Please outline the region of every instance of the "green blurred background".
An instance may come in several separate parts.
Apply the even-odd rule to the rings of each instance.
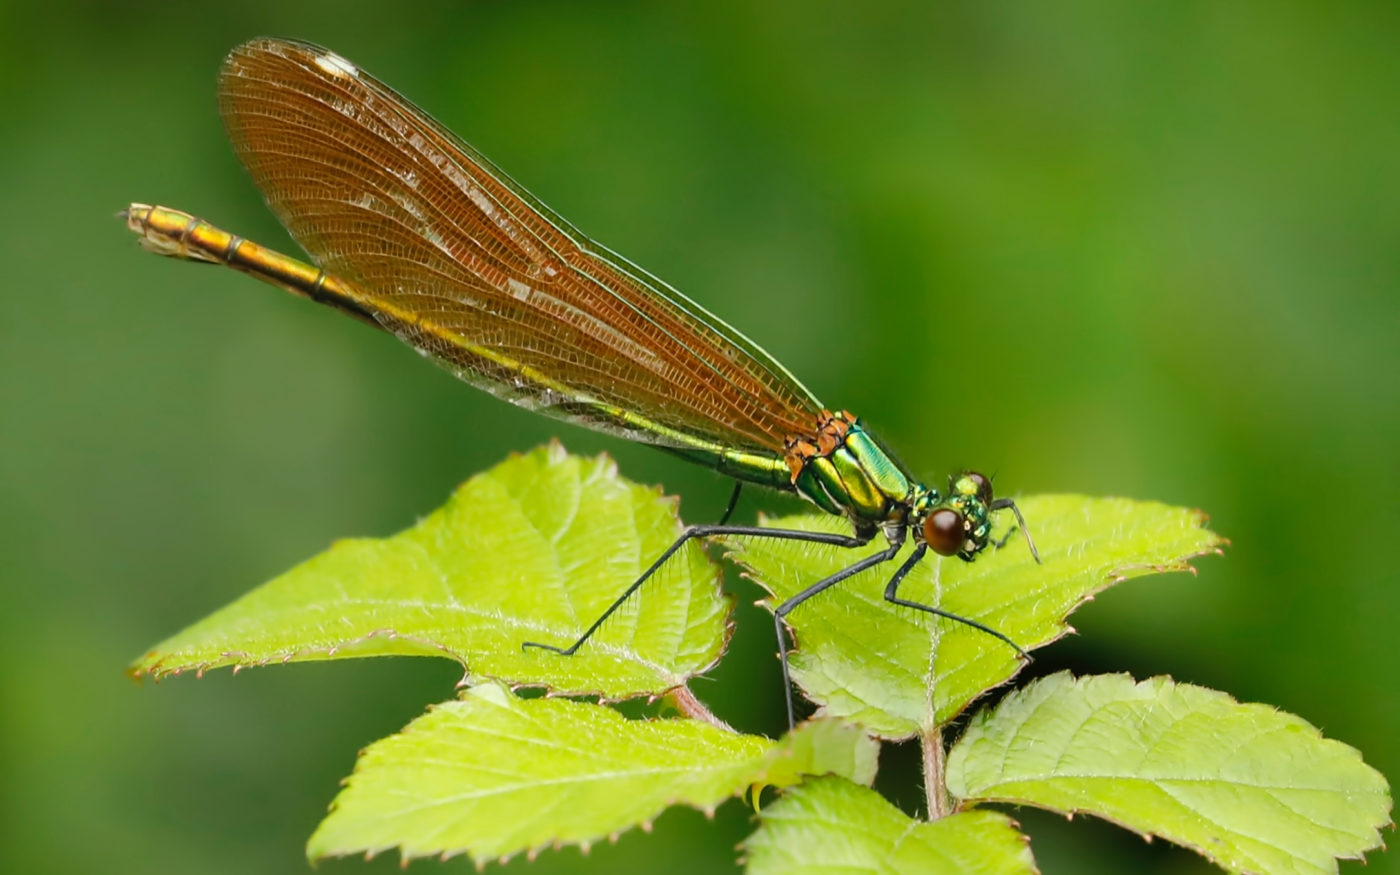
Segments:
[[[1400,776],[1396,490],[1400,483],[1400,7],[1393,4],[1036,4],[259,2],[195,5],[92,2],[0,6],[0,192],[5,204],[0,301],[0,696],[0,865],[18,872],[306,872],[301,848],[359,749],[449,695],[459,670],[443,660],[386,660],[290,667],[134,686],[121,669],[147,646],[343,536],[391,534],[434,507],[466,476],[557,435],[574,451],[614,453],[626,475],[682,494],[688,519],[713,519],[728,496],[724,480],[668,456],[537,418],[460,385],[386,337],[229,272],[145,256],[112,214],[134,199],[178,206],[272,245],[292,249],[225,144],[212,81],[223,53],[254,34],[300,37],[330,46],[424,105],[587,232],[670,280],[763,344],[829,403],[855,409],[930,479],[963,464],[998,472],[1004,489],[1126,495],[1202,507],[1235,546],[1191,575],[1142,579],[1111,591],[1074,616],[1081,635],[1040,653],[1034,670],[1163,672],[1302,714],[1393,778]],[[751,819],[733,802],[712,822],[683,810],[584,859],[569,849],[511,870],[724,872]],[[1020,811],[1045,872],[1209,872],[1190,855],[1095,822]],[[783,723],[770,624],[745,607],[730,657],[698,692],[744,729],[775,732]],[[882,786],[913,808],[917,759],[895,749],[883,758]],[[324,863],[322,872],[391,871],[390,859]],[[1400,872],[1395,853],[1374,856],[1368,872]],[[741,514],[785,506],[751,494]],[[759,595],[750,583],[730,580],[746,605]]]

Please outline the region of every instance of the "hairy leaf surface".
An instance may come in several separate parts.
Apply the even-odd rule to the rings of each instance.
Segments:
[[[1158,677],[1137,683],[1122,674],[1079,678],[1060,672],[1012,694],[990,712],[977,716],[952,751],[948,763],[948,790],[965,801],[1004,801],[1035,805],[1059,811],[1093,813],[1146,835],[1158,835],[1196,850],[1230,870],[1264,873],[1331,873],[1337,871],[1336,858],[1355,858],[1380,844],[1378,829],[1389,821],[1390,799],[1386,781],[1349,746],[1326,738],[1300,718],[1261,704],[1240,704],[1223,693]]]
[[[745,841],[749,875],[895,875],[904,873],[1014,875],[1031,875],[1037,871],[1026,840],[1009,817],[989,810],[958,813],[932,822],[914,821],[871,789],[837,778],[823,778],[795,787],[761,813],[761,827]]]
[[[520,699],[498,684],[489,682],[469,689],[461,700],[440,704],[397,734],[370,745],[307,847],[311,858],[398,849],[405,858],[466,853],[479,862],[562,844],[587,845],[651,821],[670,805],[685,804],[708,810],[755,785],[789,786],[808,774],[836,773],[864,783],[873,780],[878,745],[859,729],[831,721],[810,722],[777,742],[759,736],[736,734],[690,719],[630,720],[609,707],[560,699]]]
[[[446,656],[460,661],[473,675],[615,698],[665,691],[714,664],[726,643],[729,603],[719,592],[717,568],[692,541],[572,658],[520,646],[527,639],[561,646],[572,642],[681,532],[673,500],[619,477],[610,459],[573,457],[554,444],[509,459],[466,482],[442,507],[411,528],[390,538],[344,540],[153,648],[132,666],[133,673],[159,676],[218,667],[385,655]]]
[[[1001,549],[990,549],[973,563],[930,555],[907,576],[898,595],[977,621],[1001,632],[1027,650],[1052,642],[1067,632],[1066,616],[1095,592],[1126,579],[1156,572],[1188,569],[1189,558],[1218,551],[1224,540],[1204,527],[1203,513],[1156,503],[1047,494],[1019,501],[1044,562],[1036,565],[1018,532]],[[789,616],[799,647],[792,655],[793,676],[824,713],[852,719],[887,737],[900,738],[947,723],[978,695],[1010,678],[1022,664],[1016,652],[998,639],[960,623],[883,601],[886,582],[911,548],[907,546],[895,560],[856,576],[804,603]],[[752,538],[732,541],[733,555],[778,599],[785,599],[884,545],[876,544],[857,550],[798,542]],[[830,531],[849,530],[843,520],[806,514],[765,521],[770,527]],[[1011,513],[1002,511],[999,530],[1005,533]]]

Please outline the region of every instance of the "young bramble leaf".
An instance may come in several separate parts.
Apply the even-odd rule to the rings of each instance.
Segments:
[[[727,636],[728,602],[719,593],[718,570],[696,543],[689,544],[579,651],[570,658],[520,645],[529,640],[564,646],[577,637],[680,533],[674,501],[619,477],[610,459],[570,457],[557,443],[509,459],[463,484],[445,505],[412,528],[390,538],[343,541],[156,646],[132,666],[132,672],[158,676],[223,666],[382,655],[448,656],[468,666],[472,675],[614,698],[668,690],[717,662]]]
[[[520,699],[498,684],[488,682],[466,690],[461,700],[440,704],[396,735],[371,744],[308,844],[310,858],[399,848],[404,858],[465,853],[479,862],[564,844],[587,845],[651,821],[672,803],[709,809],[754,785],[790,785],[805,775],[833,771],[864,782],[873,778],[877,744],[856,728],[829,721],[808,724],[777,743],[759,736],[735,734],[692,719],[628,720],[609,707],[558,699]]]
[[[781,738],[768,753],[768,763],[761,782],[753,783],[786,788],[809,775],[837,775],[862,785],[869,785],[875,780],[878,764],[879,744],[859,727],[832,718],[822,718],[802,723]]]
[[[744,842],[748,857],[747,875],[852,875],[899,875],[903,873],[1015,875],[1031,875],[1037,871],[1026,839],[1007,816],[991,811],[967,811],[929,822],[913,821],[874,791],[838,778],[823,778],[795,787],[761,813],[761,827]]]
[[[1044,562],[1037,566],[1018,533],[1001,550],[990,549],[973,563],[930,555],[908,575],[899,596],[946,610],[999,630],[1027,650],[1047,644],[1066,633],[1064,618],[1090,595],[1123,579],[1156,572],[1188,569],[1189,558],[1218,551],[1224,540],[1205,528],[1201,512],[1149,502],[1062,495],[1029,497],[1019,502]],[[968,626],[883,601],[886,581],[910,550],[908,546],[894,561],[856,576],[798,607],[789,617],[799,647],[792,655],[793,677],[822,708],[821,713],[851,719],[887,738],[903,738],[950,721],[975,697],[1010,678],[1020,666],[1018,655],[1004,643]],[[755,539],[729,539],[732,554],[776,599],[785,599],[879,548],[877,544],[859,551],[799,542]],[[841,532],[846,524],[837,518],[808,515],[764,521],[772,527]],[[1001,512],[1003,528],[1010,514]]]
[[[1302,719],[1265,705],[1238,703],[1224,693],[1156,677],[1137,684],[1125,674],[1076,679],[1062,672],[1009,695],[993,710],[976,717],[949,755],[948,791],[966,801],[992,800],[1029,804],[1065,812],[1088,812],[1145,834],[1161,836],[1195,850],[1228,869],[1262,873],[1335,873],[1338,858],[1355,858],[1381,844],[1377,829],[1388,822],[1390,800],[1385,778],[1364,763],[1355,749],[1325,737]]]

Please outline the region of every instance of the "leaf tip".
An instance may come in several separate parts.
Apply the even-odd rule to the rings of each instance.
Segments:
[[[568,452],[561,441],[556,437],[552,437],[547,443],[543,449],[545,458],[547,463],[553,465],[562,464],[568,457]],[[511,458],[522,457],[529,454],[525,453],[511,452]]]

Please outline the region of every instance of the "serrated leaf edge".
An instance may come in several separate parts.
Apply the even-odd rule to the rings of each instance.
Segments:
[[[1064,809],[1050,807],[1037,801],[1012,796],[974,795],[957,800],[956,811],[975,810],[983,803],[1025,805],[1049,812],[1063,814],[1068,822],[1076,815],[1087,815],[1119,827],[1140,837],[1149,844],[1158,837],[1171,844],[1193,851],[1212,864],[1223,865],[1208,849],[1190,841],[1180,840],[1152,830],[1143,830],[1102,812],[1080,807]],[[1169,675],[1158,674],[1137,681],[1129,672],[1075,676],[1066,670],[1040,678],[1016,692],[1025,693],[1043,683],[1060,676],[1070,676],[1074,686],[1081,686],[1082,682],[1098,678],[1124,677],[1130,679],[1135,687],[1153,684],[1169,684],[1174,688],[1185,686],[1197,687],[1221,697],[1233,706],[1265,708],[1298,719],[1312,734],[1312,739],[1338,745],[1355,754],[1358,762],[1374,770],[1365,760],[1359,749],[1345,742],[1324,735],[1321,729],[1300,716],[1266,703],[1242,702],[1228,692],[1177,681]],[[1367,850],[1385,850],[1386,846],[1379,830],[1396,827],[1393,818],[1385,823],[1372,828],[1377,844],[1356,854],[1332,855],[1335,860],[1353,860],[1365,863]],[[1147,778],[1127,778],[1133,780],[1151,783]]]
[[[676,682],[662,689],[637,689],[609,697],[597,690],[565,688],[545,681],[518,681],[491,674],[473,675],[470,662],[457,653],[435,642],[389,628],[378,629],[330,647],[302,647],[259,659],[251,659],[245,650],[221,650],[218,658],[180,664],[171,669],[174,653],[146,662],[157,651],[150,651],[127,666],[124,673],[137,682],[149,676],[154,683],[190,672],[199,680],[209,671],[228,667],[234,675],[244,670],[305,661],[307,656],[321,656],[328,660],[338,659],[337,652],[359,646],[379,638],[408,641],[458,663],[469,677],[498,681],[513,689],[542,690],[550,698],[584,698],[606,703],[622,702],[645,697],[650,703],[688,685],[689,681],[714,669],[726,654],[734,633],[736,596],[723,590],[724,569],[720,563],[711,561],[713,586],[719,593],[725,608],[723,629],[714,658],[707,664],[687,673]],[[602,479],[613,481],[621,480],[648,493],[675,518],[675,532],[677,538],[686,527],[680,515],[681,495],[666,493],[663,485],[633,483],[622,477],[615,459],[606,450],[591,456],[572,457],[558,438],[552,438],[544,444],[527,451],[512,451],[488,469],[475,473],[456,486],[434,512],[451,504],[465,485],[510,461],[523,459],[542,451],[547,465],[556,466],[574,457],[584,464],[595,464]],[[368,541],[385,541],[410,531],[423,521],[421,516],[414,524],[387,536],[365,536]],[[425,654],[373,654],[377,657],[433,656]]]
[[[1198,508],[1188,508],[1194,528],[1208,531],[1215,540],[1208,546],[1164,563],[1129,563],[1111,568],[1097,585],[1087,591],[1055,620],[1058,630],[1048,638],[1023,646],[1029,651],[1049,646],[1077,631],[1068,622],[1068,617],[1101,592],[1135,577],[1178,572],[1200,573],[1191,560],[1209,556],[1220,556],[1231,543],[1228,539],[1209,529],[1209,514]],[[739,577],[754,582],[766,595],[754,603],[771,612],[774,595],[741,556],[743,548],[732,547],[726,538],[718,538],[725,550],[722,558],[740,568]],[[1028,663],[1019,658],[1008,675],[971,697],[945,720],[929,729],[935,730],[951,724],[969,708],[992,692],[1008,684],[1018,676]],[[800,634],[791,624],[785,621],[791,641],[788,651],[790,657],[801,650]],[[908,735],[898,736],[877,733],[874,737],[893,742],[905,741],[920,734],[925,728],[916,726]],[[795,675],[793,681],[807,699],[818,706],[817,716],[821,716],[825,706],[810,698],[799,677]],[[1090,497],[1096,501],[1125,501],[1141,503],[1145,500],[1113,496]],[[758,523],[761,527],[775,517],[759,512]],[[830,517],[815,513],[806,513],[807,517],[824,520]]]
[[[787,735],[776,740],[754,735],[771,745],[760,757],[766,762],[749,783],[709,805],[698,805],[673,796],[660,803],[655,814],[627,827],[616,830],[601,838],[615,845],[621,836],[638,829],[645,833],[652,832],[655,820],[668,810],[679,805],[701,812],[708,819],[713,820],[719,806],[735,798],[741,798],[755,787],[772,786],[781,789],[799,784],[804,781],[776,784],[769,780],[780,761],[794,757],[797,752],[783,742]],[[504,855],[478,858],[467,848],[437,852],[405,854],[399,844],[387,844],[373,848],[342,853],[331,852],[314,856],[308,851],[308,859],[313,862],[329,858],[345,858],[362,854],[367,861],[381,854],[398,849],[403,867],[418,859],[437,858],[444,862],[459,856],[469,856],[478,872],[484,871],[486,865],[493,862],[504,865],[522,853],[532,862],[544,851],[557,851],[567,847],[576,847],[586,856],[599,838],[575,841],[563,840],[548,841]],[[428,713],[438,710],[444,703],[432,703],[424,713],[393,735],[401,736],[424,731],[417,723]],[[339,780],[338,787],[347,787],[362,765],[362,758],[369,745],[359,749],[352,772]],[[819,718],[819,720],[846,727],[870,737],[856,724],[836,718]],[[643,718],[625,718],[650,723],[663,722],[668,719],[694,720],[688,717],[672,718],[647,717]],[[339,808],[339,793],[327,807],[327,817]],[[801,773],[803,779],[836,774],[830,771],[819,774]],[[719,727],[714,727],[735,735],[747,734]],[[804,727],[818,721],[808,720],[798,726]],[[498,681],[491,680],[486,683],[508,686]],[[604,703],[580,703],[606,707]]]

